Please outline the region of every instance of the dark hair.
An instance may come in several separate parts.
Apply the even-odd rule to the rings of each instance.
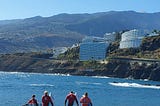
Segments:
[[[35,95],[32,95],[32,97],[35,97]]]
[[[88,96],[88,93],[87,92],[83,95]]]
[[[70,93],[74,93],[72,90]]]

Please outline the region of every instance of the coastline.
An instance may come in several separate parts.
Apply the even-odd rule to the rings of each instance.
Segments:
[[[77,61],[59,61],[51,59],[34,58],[29,56],[24,56],[18,55],[11,54],[7,55],[1,55],[0,58],[0,70],[2,70],[5,72],[22,72],[35,73],[54,74],[74,75],[79,76],[98,76],[107,77],[122,78],[137,79],[141,79],[143,80],[148,79],[146,80],[160,81],[160,68],[159,64],[154,63],[150,64],[141,64],[137,62],[133,63],[123,61],[119,60],[115,61],[117,60],[108,61],[107,64],[103,64],[95,62],[90,62],[93,63],[88,66],[89,67],[84,67],[84,63]],[[93,69],[88,71],[87,70],[84,69]]]

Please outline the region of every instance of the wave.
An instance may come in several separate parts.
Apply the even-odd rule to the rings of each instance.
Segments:
[[[53,87],[55,85],[49,84],[29,84],[29,86],[40,87],[45,87],[43,86],[48,87]]]
[[[83,84],[84,85],[102,85],[102,83],[96,83],[84,82],[77,82],[79,81],[75,82],[79,85]]]
[[[30,74],[27,74],[23,72],[8,72],[0,71],[0,78],[1,76],[5,77],[3,76],[8,77],[8,75],[13,75],[18,77],[16,78],[21,78],[30,77]]]
[[[63,76],[72,76],[70,74],[66,74],[56,73],[52,74],[54,73],[36,73],[22,72],[10,72],[0,71],[0,74],[9,74],[22,75],[27,75],[25,74],[30,75],[50,75]]]
[[[26,74],[31,74],[42,75],[55,76],[72,76],[70,74],[66,74],[56,73],[28,73]]]
[[[51,75],[61,76],[72,76],[70,74],[66,74],[56,73]],[[52,74],[48,74],[50,75]]]
[[[147,88],[156,89],[160,89],[160,86],[147,84],[143,84],[133,83],[121,83],[115,82],[111,82],[108,84],[115,86],[124,87],[128,87],[141,88]]]
[[[109,78],[111,77],[103,76],[93,76],[93,78]]]
[[[24,72],[10,72],[0,71],[0,74],[24,74]]]

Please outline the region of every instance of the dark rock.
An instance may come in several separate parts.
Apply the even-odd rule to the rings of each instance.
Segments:
[[[150,73],[149,80],[151,80],[160,81],[160,66],[158,67],[154,68],[156,69],[151,70],[151,75]]]

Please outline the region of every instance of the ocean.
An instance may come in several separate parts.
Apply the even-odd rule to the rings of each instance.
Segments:
[[[39,104],[40,102],[41,104],[41,98],[45,90],[52,93],[52,98],[53,96],[55,106],[64,106],[64,101],[66,96],[70,91],[74,91],[78,99],[79,100],[84,93],[84,92],[88,92],[90,99],[92,100],[93,106],[160,106],[160,82],[143,80],[122,79],[118,78],[113,78],[94,76],[95,77],[81,76],[75,76],[56,74],[43,74],[29,73],[7,72],[0,72],[0,106],[21,106],[27,103],[27,101],[31,98],[32,94],[35,94]],[[76,106],[76,104],[73,105]]]

